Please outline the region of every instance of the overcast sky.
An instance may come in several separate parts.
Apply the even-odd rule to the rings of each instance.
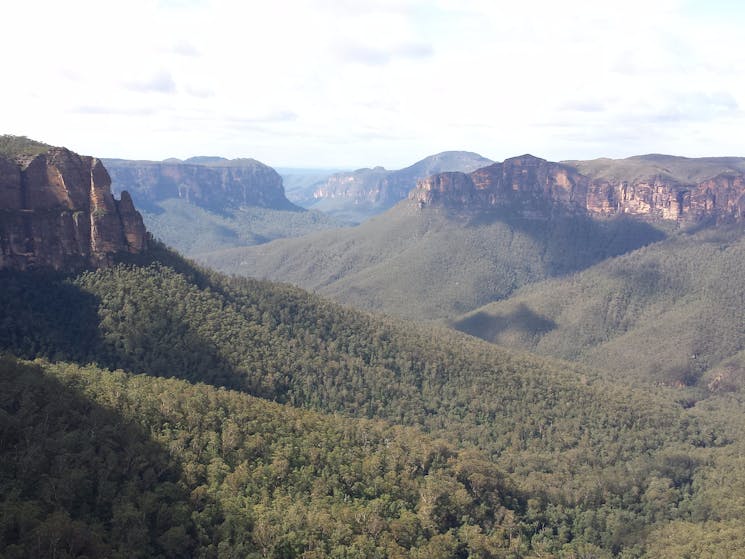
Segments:
[[[147,159],[209,155],[255,158],[273,166],[354,167],[381,165],[396,169],[443,150],[470,150],[496,160],[528,152],[551,160],[624,156],[654,152],[692,156],[745,154],[745,10],[740,1],[627,0],[623,1],[581,0],[500,2],[495,0],[121,0],[4,2],[0,38],[2,73],[0,132],[24,135],[93,156]]]

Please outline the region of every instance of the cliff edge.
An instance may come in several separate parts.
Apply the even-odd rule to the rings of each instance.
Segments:
[[[62,270],[111,265],[115,253],[139,253],[146,248],[146,232],[141,216],[136,210],[129,194],[123,191],[118,201],[112,194],[110,176],[100,160],[93,157],[79,155],[65,148],[45,146],[43,150],[36,146],[35,153],[0,153],[0,269],[52,268]]]
[[[444,173],[420,179],[408,198],[423,207],[428,206],[468,209],[510,208],[515,214],[525,218],[547,218],[558,212],[583,213],[593,216],[627,215],[648,221],[675,221],[683,223],[696,223],[711,220],[717,223],[745,221],[745,160],[734,158],[709,158],[691,159],[666,156],[643,156],[621,160],[601,160],[590,162],[552,162],[525,154],[469,173]],[[666,162],[670,159],[675,160],[678,167],[649,164],[649,160]]]

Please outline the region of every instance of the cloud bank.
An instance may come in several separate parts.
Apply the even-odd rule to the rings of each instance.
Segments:
[[[745,14],[716,2],[630,0],[623,5],[575,0],[560,3],[530,0],[517,4],[487,0],[377,1],[288,0],[280,3],[243,2],[236,0],[137,0],[119,5],[77,0],[60,3],[30,0],[6,5],[6,21],[34,21],[34,29],[12,24],[0,37],[2,52],[24,52],[3,61],[14,85],[5,89],[0,114],[6,133],[18,133],[97,155],[154,159],[216,153],[229,157],[248,156],[281,166],[404,166],[428,154],[451,149],[468,149],[497,160],[525,151],[553,159],[626,156],[646,152],[665,152],[686,155],[743,155],[738,132],[743,129],[745,98]]]

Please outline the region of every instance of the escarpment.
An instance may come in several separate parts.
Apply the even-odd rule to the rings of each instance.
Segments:
[[[105,266],[111,264],[116,253],[139,253],[146,248],[146,229],[128,194],[123,193],[119,201],[111,193],[111,180],[107,171],[99,159],[74,153],[65,148],[50,147],[46,152],[34,155],[0,154],[0,269],[50,268],[60,270]]]
[[[115,191],[128,190],[141,208],[147,210],[149,206],[168,199],[182,199],[192,204],[214,212],[223,212],[251,206],[281,210],[299,210],[286,198],[281,176],[272,168],[254,159],[239,159],[229,160],[221,158],[195,157],[185,161],[169,160],[159,162],[151,161],[133,161],[117,159],[106,160],[106,166],[114,180]]]
[[[580,173],[586,161],[576,166],[570,163],[556,163],[525,154],[469,173],[443,173],[420,180],[408,197],[421,207],[436,206],[459,209],[507,208],[514,214],[527,218],[547,218],[558,212],[584,213],[596,216],[626,215],[649,221],[671,220],[683,223],[696,223],[709,220],[719,223],[742,221],[745,217],[745,172],[737,167],[721,170],[721,160],[716,160],[716,165],[704,159],[698,166],[703,169],[697,177],[679,177],[670,172],[649,172],[640,176],[623,177],[623,173]],[[618,160],[619,167],[628,160]],[[706,164],[711,167],[706,177]],[[609,160],[608,167],[616,162]]]

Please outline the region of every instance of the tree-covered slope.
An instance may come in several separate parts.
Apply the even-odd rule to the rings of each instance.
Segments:
[[[524,504],[497,468],[476,451],[460,451],[445,442],[433,440],[416,431],[376,421],[353,420],[304,411],[204,385],[64,364],[26,364],[0,358],[0,519],[0,549],[4,558],[47,557],[422,557],[451,557],[471,552],[496,554],[528,549],[522,514]]]
[[[407,200],[391,210],[356,227],[326,231],[294,239],[284,239],[263,245],[199,255],[200,260],[207,265],[225,272],[292,283],[355,306],[416,318],[451,318],[492,301],[506,297],[522,285],[576,271],[611,256],[621,254],[662,238],[664,234],[648,224],[622,219],[596,221],[582,216],[559,216],[549,220],[518,219],[508,211],[460,212],[436,208],[421,208]]]
[[[625,379],[691,385],[712,386],[719,389],[728,384],[740,385],[737,358],[728,366],[726,360],[745,349],[745,239],[739,226],[678,234],[664,241],[597,265],[573,276],[551,280],[526,287],[507,300],[493,303],[453,322],[456,328],[500,344],[529,349],[543,354],[581,361]]]
[[[690,520],[690,500],[699,494],[694,482],[701,465],[728,440],[719,424],[710,426],[671,399],[601,379],[589,371],[573,369],[569,365],[512,353],[454,332],[377,317],[333,304],[294,288],[196,270],[173,254],[155,249],[155,263],[128,264],[75,276],[3,272],[0,296],[0,339],[4,349],[17,355],[87,363],[234,389],[281,403],[331,413],[341,426],[356,416],[425,430],[458,454],[472,448],[492,469],[477,483],[507,475],[511,502],[499,487],[489,489],[491,502],[468,509],[474,501],[448,480],[432,499],[411,495],[408,505],[388,510],[382,517],[391,522],[405,509],[422,519],[431,504],[441,503],[448,511],[438,532],[422,528],[409,547],[444,545],[443,556],[526,556],[540,552],[573,553],[581,549],[638,555],[643,552],[649,527],[663,527],[669,520]],[[125,419],[139,422],[162,443],[177,437],[176,447],[167,446],[172,460],[186,447],[208,462],[195,473],[177,459],[185,475],[216,476],[218,486],[233,471],[212,460],[211,446],[221,444],[211,435],[197,443],[181,437],[216,415],[227,419],[240,412],[222,410],[222,398],[245,398],[232,393],[184,383],[135,377],[143,395],[103,405],[123,408]],[[207,524],[239,538],[262,538],[251,507],[250,522],[236,524],[212,509]],[[517,545],[512,555],[494,551],[471,551],[466,538],[494,537],[495,545]],[[275,508],[264,516],[268,526],[276,526],[291,501],[274,500],[270,491],[264,506]],[[314,443],[299,442],[290,448],[290,464],[307,464]],[[96,384],[110,377],[94,370],[87,375],[85,394],[108,393]],[[363,478],[355,489],[373,500],[381,495],[371,478]],[[366,539],[347,538],[342,545],[383,545],[382,530]],[[201,532],[192,513],[194,546],[216,541],[209,531]],[[278,483],[292,501],[315,499],[314,489],[288,490]],[[195,403],[194,419],[169,414],[182,401]],[[267,556],[297,556],[311,549],[301,542],[297,547],[267,552]],[[516,514],[517,532],[498,519],[502,506]],[[267,535],[286,543],[296,529],[270,528]],[[280,430],[241,420],[245,440],[257,430]],[[348,438],[319,429],[321,439],[337,439],[344,448]],[[297,436],[315,441],[312,429],[297,431]],[[695,522],[715,519],[704,507]],[[98,541],[109,544],[105,523]],[[333,492],[330,508],[345,496]],[[4,417],[14,417],[17,404],[11,405]],[[342,553],[375,556],[348,548]],[[664,490],[665,505],[658,505],[659,490]],[[317,536],[327,543],[339,534]],[[390,438],[382,434],[372,448]],[[193,486],[187,486],[190,500],[195,498]],[[297,424],[283,416],[277,423]],[[437,556],[430,549],[419,556]],[[322,505],[308,504],[309,512]],[[283,456],[272,450],[272,460]]]

